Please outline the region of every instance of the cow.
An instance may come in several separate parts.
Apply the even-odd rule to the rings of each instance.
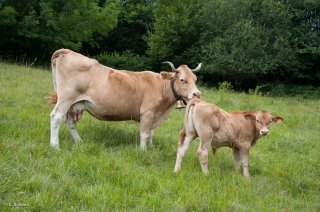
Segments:
[[[251,147],[255,145],[258,139],[269,134],[269,123],[274,122],[279,123],[283,121],[283,118],[279,116],[274,116],[266,111],[244,111],[226,112],[218,107],[196,98],[194,98],[188,102],[184,119],[184,125],[180,135],[174,172],[176,173],[180,171],[182,159],[190,144],[195,138],[199,137],[200,143],[198,150],[198,154],[203,174],[208,174],[208,149],[211,145],[214,155],[218,148],[226,146],[232,148],[235,162],[235,168],[236,172],[240,172],[240,159],[243,164],[243,175],[248,178],[250,178],[249,171],[249,151]]]
[[[68,49],[59,49],[53,53],[51,60],[51,66],[53,78],[54,89],[49,100],[50,104],[56,104],[50,115],[51,123],[51,129],[50,146],[59,149],[59,128],[63,119],[66,122],[73,138],[77,142],[82,141],[76,128],[76,124],[80,119],[83,111],[87,111],[96,118],[102,120],[115,121],[134,120],[140,122],[140,148],[145,150],[147,146],[147,141],[152,147],[154,133],[154,129],[169,116],[169,114],[177,100],[187,100],[195,97],[200,97],[201,93],[195,84],[197,79],[194,73],[198,72],[201,68],[201,62],[196,68],[192,70],[186,65],[181,65],[177,68],[170,62],[164,62],[170,65],[172,72],[165,72],[157,73],[149,71],[133,72],[122,70],[118,70],[102,65],[96,60],[87,57]]]

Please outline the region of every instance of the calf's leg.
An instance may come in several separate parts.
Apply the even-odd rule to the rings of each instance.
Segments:
[[[250,178],[249,171],[249,149],[245,148],[241,148],[243,149],[240,149],[241,161],[242,159],[243,167],[243,174],[246,178]]]
[[[240,166],[241,160],[240,153],[239,149],[233,148],[233,153],[235,164],[235,170],[236,172],[240,172],[241,167]]]
[[[177,173],[181,170],[181,165],[182,159],[190,145],[194,138],[193,136],[187,136],[184,140],[182,144],[178,144],[177,156],[175,165],[174,172]]]
[[[152,147],[153,147],[154,131],[154,129],[151,129],[149,139],[149,146]]]
[[[201,141],[200,144],[199,149],[198,147],[198,152],[199,160],[201,165],[202,171],[205,174],[209,173],[208,172],[208,148],[210,147],[210,143],[212,142],[203,141],[205,142]]]

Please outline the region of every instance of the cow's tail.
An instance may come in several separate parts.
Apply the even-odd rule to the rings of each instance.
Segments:
[[[53,90],[50,94],[50,96],[48,98],[48,103],[51,104],[56,104],[58,99],[56,90]]]
[[[52,77],[53,81],[54,89],[51,93],[49,98],[48,99],[48,103],[51,104],[56,104],[58,99],[57,91],[56,72],[56,59],[62,55],[65,55],[69,53],[71,51],[67,49],[60,49],[56,51],[55,51],[52,56],[51,59],[51,63]]]
[[[188,121],[189,113],[193,112],[191,111],[192,108],[195,104],[200,102],[201,100],[197,98],[193,98],[195,99],[190,100],[187,105],[184,119],[184,125],[180,133],[180,136],[178,144],[181,145],[182,145],[185,139],[186,135],[186,128]]]

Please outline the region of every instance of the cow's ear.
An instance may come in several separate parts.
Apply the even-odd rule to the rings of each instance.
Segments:
[[[162,71],[164,72],[160,72],[162,79],[166,80],[170,80],[174,78],[176,73],[174,72],[168,72]]]
[[[279,116],[273,116],[272,119],[273,122],[280,123],[283,121],[283,118]]]
[[[248,120],[256,120],[256,116],[252,114],[248,113],[243,115],[245,116],[244,117]]]

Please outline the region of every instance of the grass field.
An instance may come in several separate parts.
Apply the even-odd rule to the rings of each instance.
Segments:
[[[0,211],[23,210],[77,211],[130,210],[143,210],[166,211],[170,210],[257,211],[320,211],[320,99],[309,100],[297,97],[279,97],[257,96],[242,93],[226,92],[200,87],[205,100],[215,104],[228,111],[237,110],[254,110],[265,109],[285,118],[284,123],[271,125],[270,135],[262,139],[252,148],[250,156],[250,165],[251,181],[246,180],[241,174],[235,174],[231,149],[225,148],[219,149],[216,155],[209,154],[209,176],[203,176],[196,152],[199,143],[196,139],[182,161],[182,173],[173,174],[179,132],[183,124],[183,111],[174,110],[167,121],[163,122],[155,132],[155,147],[144,152],[139,149],[139,125],[135,122],[102,122],[95,119],[86,112],[78,126],[79,132],[84,142],[78,145],[74,143],[65,124],[62,125],[60,132],[60,151],[49,147],[49,114],[54,106],[46,104],[46,99],[52,88],[51,71],[0,63]]]

